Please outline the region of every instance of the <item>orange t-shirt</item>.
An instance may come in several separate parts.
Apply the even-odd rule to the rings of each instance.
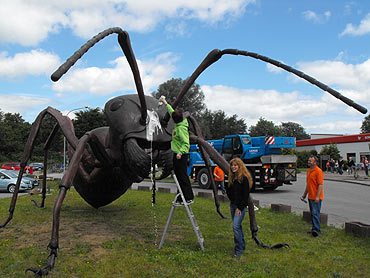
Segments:
[[[308,199],[315,200],[317,193],[319,184],[322,184],[323,186],[323,179],[324,175],[322,170],[317,166],[313,169],[312,171],[310,167],[307,173],[307,177],[306,179],[307,183],[308,195]],[[323,188],[322,191],[320,195],[320,200],[323,200],[323,190],[324,192]]]
[[[214,175],[220,176],[219,177],[221,178],[218,178],[215,176],[215,180],[217,181],[221,181],[224,180],[224,172],[218,165],[214,170]]]

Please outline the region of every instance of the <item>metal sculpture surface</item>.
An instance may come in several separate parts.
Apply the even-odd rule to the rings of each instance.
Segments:
[[[46,275],[54,266],[59,246],[59,227],[61,206],[68,190],[73,185],[84,200],[92,206],[96,208],[107,205],[124,194],[133,182],[139,182],[149,175],[151,167],[151,156],[155,163],[161,159],[164,166],[164,176],[169,175],[172,165],[172,154],[170,149],[171,133],[173,125],[164,106],[160,106],[157,99],[145,95],[136,61],[127,32],[118,27],[108,29],[96,35],[71,56],[50,78],[54,81],[58,81],[81,56],[85,53],[96,43],[105,37],[114,33],[118,34],[118,41],[127,59],[132,71],[138,95],[125,95],[114,98],[107,102],[104,109],[109,126],[94,129],[88,132],[79,139],[75,135],[71,120],[52,107],[48,107],[40,113],[33,124],[25,148],[21,162],[21,168],[14,194],[10,204],[9,215],[0,228],[5,227],[13,217],[21,179],[28,161],[31,155],[42,121],[47,113],[52,116],[58,121],[44,146],[44,178],[46,174],[48,149],[59,128],[68,142],[68,153],[71,158],[70,164],[59,185],[59,193],[54,207],[51,239],[48,246],[50,250],[49,261],[44,268],[27,268],[40,276]],[[366,109],[304,73],[264,56],[249,52],[233,49],[219,50],[215,49],[209,53],[187,81],[171,107],[176,108],[188,90],[202,72],[225,54],[249,56],[278,66],[302,78],[328,92],[361,112],[366,113]],[[191,143],[197,143],[203,156],[211,176],[210,162],[209,157],[225,171],[228,172],[228,162],[203,139],[201,131],[195,119],[190,114],[188,118],[193,126],[196,134],[190,137]],[[264,245],[257,237],[257,227],[252,197],[249,198],[248,207],[252,237],[259,246],[267,248],[280,248],[288,245],[284,243],[280,243],[273,246]],[[40,206],[43,207],[46,195],[46,179],[44,179],[42,189],[42,201]],[[218,200],[215,198],[217,211],[223,218]],[[217,197],[217,190],[213,181],[213,193]]]

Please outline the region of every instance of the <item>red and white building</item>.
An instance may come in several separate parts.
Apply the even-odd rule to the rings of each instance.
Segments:
[[[316,150],[319,154],[324,146],[328,146],[331,144],[336,144],[342,158],[348,161],[351,156],[356,163],[361,163],[366,156],[369,161],[370,159],[370,133],[363,134],[349,135],[327,134],[311,134],[311,139],[301,140],[296,140],[296,151],[309,151]]]

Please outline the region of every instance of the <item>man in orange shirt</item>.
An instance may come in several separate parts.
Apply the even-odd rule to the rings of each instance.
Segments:
[[[216,187],[220,186],[221,188],[222,194],[224,194],[226,193],[224,185],[224,171],[218,166],[216,166],[214,170],[214,175],[215,183]]]
[[[304,200],[308,194],[309,207],[311,214],[312,228],[311,232],[312,236],[317,237],[321,233],[320,226],[320,214],[321,206],[323,198],[323,179],[324,175],[322,170],[317,166],[318,159],[314,156],[310,156],[308,160],[308,164],[309,168],[307,174],[307,185],[305,190],[301,198]]]

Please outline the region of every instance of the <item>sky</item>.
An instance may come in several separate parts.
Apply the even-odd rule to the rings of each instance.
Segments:
[[[172,78],[188,78],[212,49],[238,49],[257,53],[282,62],[311,76],[365,107],[370,109],[370,1],[320,0],[170,0],[63,0],[0,0],[0,112],[20,113],[25,121],[32,123],[40,112],[50,105],[73,118],[73,112],[86,106],[103,108],[108,100],[119,95],[136,93],[132,74],[117,41],[117,34],[112,34],[96,44],[57,82],[50,81],[51,74],[90,38],[107,28],[120,27],[128,32],[140,72],[146,94],[156,91],[159,85]],[[226,55],[206,70],[196,81],[204,92],[206,107],[213,111],[221,109],[230,116],[235,114],[249,126],[256,124],[261,117],[278,125],[284,122],[295,122],[304,127],[307,133],[344,134],[359,134],[362,122],[368,114],[363,114],[301,78],[262,61],[243,56]]]

